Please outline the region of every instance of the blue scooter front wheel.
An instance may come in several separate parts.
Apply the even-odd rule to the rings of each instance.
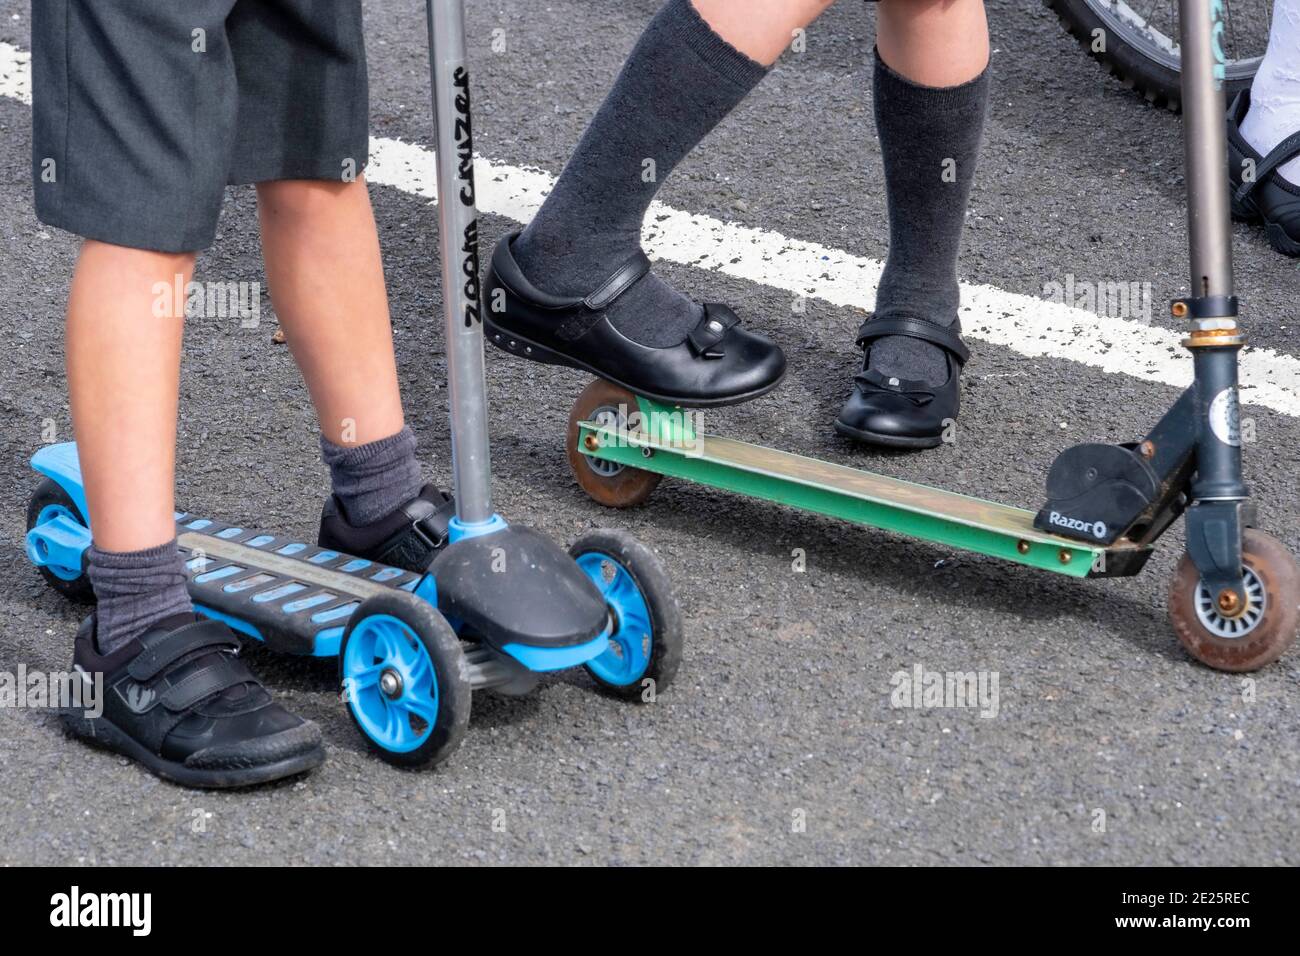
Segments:
[[[439,612],[429,604],[403,591],[369,597],[353,613],[342,638],[339,659],[344,698],[351,718],[381,758],[396,765],[410,767],[433,766],[448,758],[462,742],[469,721],[471,690],[461,640]]]
[[[624,699],[649,702],[671,683],[681,662],[683,639],[682,618],[666,573],[652,551],[626,532],[604,529],[585,534],[568,549],[571,556],[601,592],[611,615],[610,648],[584,666],[603,691]]]

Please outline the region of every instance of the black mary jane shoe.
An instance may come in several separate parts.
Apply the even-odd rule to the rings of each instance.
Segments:
[[[1227,113],[1228,172],[1233,218],[1251,222],[1262,222],[1270,245],[1277,251],[1289,257],[1300,257],[1300,185],[1291,184],[1275,173],[1278,168],[1300,154],[1300,132],[1290,135],[1263,157],[1248,144],[1240,133],[1240,125],[1250,107],[1249,90],[1243,90],[1234,100]],[[1248,177],[1244,174],[1250,168],[1254,173]]]
[[[956,418],[960,408],[959,387],[960,373],[970,354],[960,338],[959,323],[951,329],[913,318],[872,319],[861,326],[856,344],[865,350],[864,368],[855,378],[854,390],[837,417],[834,427],[841,435],[870,444],[897,448],[916,449],[936,447],[942,443],[945,427]],[[931,342],[945,350],[949,378],[942,384],[936,386],[919,381],[886,376],[868,368],[871,343],[881,337],[903,335]]]
[[[513,354],[531,360],[583,369],[635,393],[659,402],[698,407],[738,404],[760,396],[777,387],[786,372],[784,352],[770,339],[742,328],[736,315],[725,305],[705,304],[703,318],[680,345],[663,348],[644,346],[624,336],[609,321],[605,310],[650,271],[650,260],[639,250],[586,298],[552,296],[533,286],[518,267],[510,248],[519,232],[502,237],[494,250],[484,289],[484,324],[488,342]]]

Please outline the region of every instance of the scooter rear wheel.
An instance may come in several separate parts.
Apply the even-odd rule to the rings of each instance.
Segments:
[[[1300,571],[1293,557],[1275,537],[1254,529],[1247,529],[1243,535],[1244,584],[1247,595],[1247,607],[1234,617],[1225,615],[1208,589],[1202,585],[1200,575],[1189,555],[1184,555],[1177,569],[1169,595],[1169,612],[1179,640],[1193,657],[1215,669],[1234,672],[1253,671],[1278,659],[1295,640],[1300,622]]]
[[[639,408],[633,393],[597,378],[587,385],[574,403],[569,417],[566,452],[572,472],[579,486],[596,502],[607,507],[626,508],[638,505],[648,499],[663,478],[660,474],[587,456],[579,447],[579,423],[585,421],[617,423],[625,426],[629,415]]]
[[[88,529],[88,523],[71,496],[54,480],[45,477],[32,494],[27,511],[27,532],[47,521],[62,515]],[[94,593],[88,576],[85,572],[85,559],[83,555],[81,568],[63,568],[39,567],[39,572],[49,585],[69,600],[81,604],[91,604],[95,602]]]

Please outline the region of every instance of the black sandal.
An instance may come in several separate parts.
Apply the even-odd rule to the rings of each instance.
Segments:
[[[959,382],[961,370],[969,358],[969,352],[960,338],[960,324],[946,328],[927,321],[910,318],[877,319],[873,317],[860,327],[857,346],[865,350],[863,371],[855,376],[855,388],[833,424],[837,432],[858,441],[890,447],[916,449],[935,447],[942,443],[945,428],[956,419],[960,407]],[[921,381],[889,377],[868,368],[871,344],[877,338],[904,335],[930,342],[945,349],[949,378],[937,387]]]
[[[277,705],[259,681],[236,656],[241,643],[226,625],[189,614],[170,618],[111,654],[99,655],[95,642],[96,620],[94,613],[82,625],[75,643],[74,667],[88,689],[102,677],[99,714],[84,695],[79,707],[65,707],[60,716],[70,733],[134,759],[160,777],[193,788],[229,788],[259,784],[299,774],[319,766],[325,758],[318,727]]]
[[[664,348],[647,347],[625,337],[609,322],[604,310],[650,271],[650,260],[639,250],[586,298],[555,297],[533,286],[521,272],[510,250],[518,232],[502,237],[494,251],[484,290],[484,323],[488,342],[513,354],[530,360],[582,369],[635,393],[660,402],[697,407],[737,404],[761,396],[776,387],[785,375],[786,359],[781,349],[770,339],[742,328],[736,315],[725,305],[705,304],[703,318],[680,345]]]
[[[1300,185],[1290,183],[1274,173],[1281,166],[1300,154],[1300,132],[1290,135],[1263,157],[1248,144],[1240,133],[1240,125],[1249,110],[1250,90],[1243,90],[1234,100],[1227,114],[1228,146],[1228,175],[1231,194],[1231,207],[1234,218],[1250,222],[1262,222],[1270,245],[1278,252],[1289,257],[1300,257]],[[1245,172],[1253,167],[1253,175],[1247,180]]]

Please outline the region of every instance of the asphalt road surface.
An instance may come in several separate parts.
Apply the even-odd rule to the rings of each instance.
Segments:
[[[680,680],[653,705],[633,708],[598,695],[582,672],[563,673],[523,700],[478,695],[465,746],[435,773],[399,773],[369,754],[336,697],[333,664],[246,652],[284,702],[323,726],[330,760],[310,777],[253,792],[201,794],[166,785],[121,759],[68,740],[47,711],[0,710],[0,863],[455,863],[1299,864],[1300,651],[1247,680],[1200,667],[1180,650],[1166,618],[1165,597],[1183,535],[1176,529],[1141,577],[1117,581],[1070,580],[677,482],[666,482],[642,509],[607,513],[577,490],[564,460],[562,429],[582,376],[489,354],[495,493],[503,514],[565,540],[596,526],[623,525],[656,550],[672,575],[688,626]],[[1107,78],[1032,0],[992,2],[995,93],[960,271],[964,280],[1030,296],[1066,276],[1150,284],[1152,327],[1175,330],[1163,303],[1186,290],[1179,123]],[[701,300],[725,301],[787,348],[793,369],[781,390],[753,404],[709,415],[708,430],[1033,508],[1052,457],[1069,443],[1139,437],[1178,393],[1175,387],[1073,359],[976,341],[957,442],[916,456],[865,452],[837,438],[829,426],[856,368],[857,310],[812,297],[800,314],[786,289],[665,261],[657,269]],[[668,206],[879,260],[885,253],[884,199],[868,89],[873,14],[846,0],[809,30],[806,53],[792,54],[663,187]],[[41,582],[21,552],[32,455],[52,420],[61,439],[71,436],[59,331],[76,244],[34,219],[29,185],[30,107],[11,95],[0,102],[0,669],[66,669],[79,613]],[[178,501],[189,510],[310,536],[327,485],[308,399],[265,300],[257,329],[214,318],[190,323],[184,367]],[[657,2],[470,0],[468,18],[476,85],[476,147],[486,158],[556,174]],[[405,396],[431,477],[450,481],[435,214],[426,199],[379,184],[372,188],[386,261]],[[422,2],[367,2],[374,135],[430,146],[431,129]],[[1300,552],[1296,497],[1300,407],[1245,406],[1257,429],[1246,463],[1263,526]],[[1296,355],[1296,265],[1272,252],[1259,232],[1237,225],[1233,243],[1252,344]],[[917,668],[998,675],[996,716],[975,708],[893,708],[891,677]],[[230,192],[217,245],[199,261],[200,279],[261,280],[253,193]],[[0,0],[0,41],[29,50],[29,3]],[[485,214],[485,250],[512,222]]]

